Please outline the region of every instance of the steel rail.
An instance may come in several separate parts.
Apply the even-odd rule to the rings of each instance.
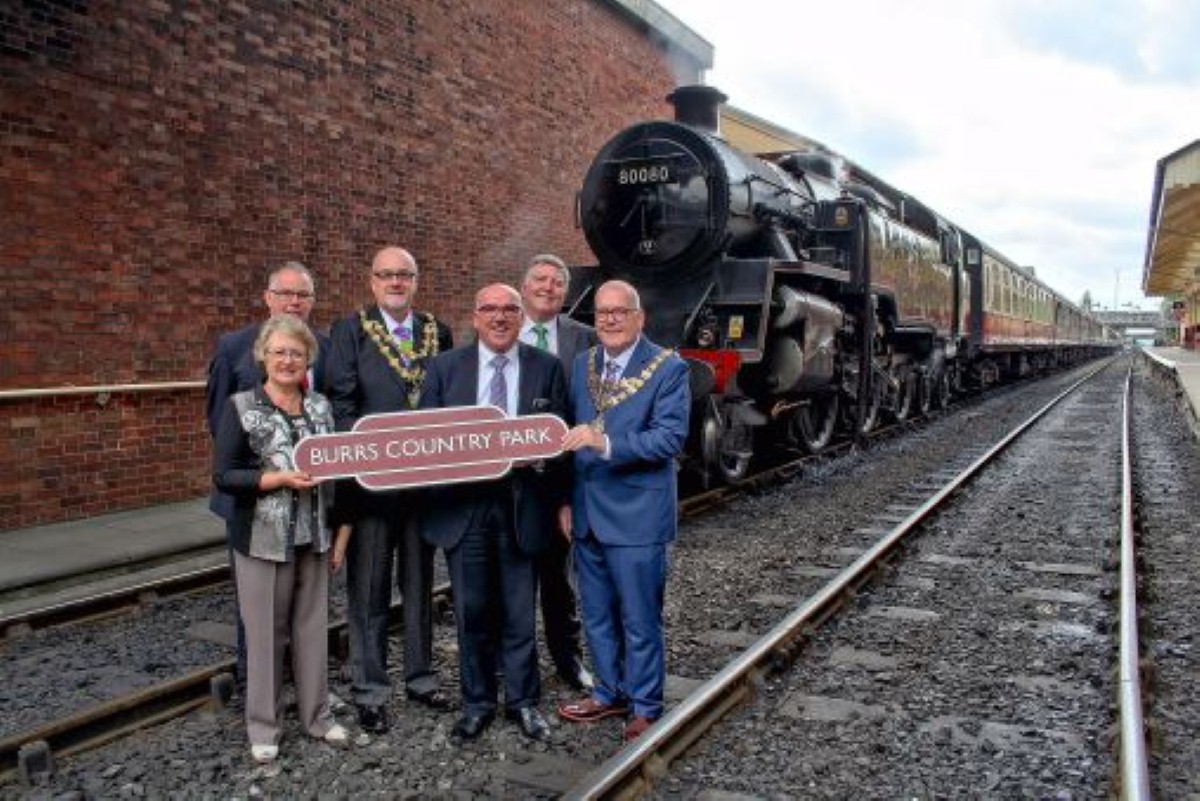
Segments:
[[[1119,695],[1120,727],[1120,796],[1127,801],[1149,801],[1151,795],[1141,689],[1137,593],[1136,548],[1133,518],[1133,484],[1131,439],[1130,435],[1132,364],[1125,380],[1122,411],[1120,571]]]
[[[23,633],[48,627],[116,614],[142,605],[147,597],[166,597],[212,587],[228,581],[230,574],[228,563],[191,570],[175,575],[137,582],[126,586],[36,608],[0,615],[0,636],[7,639],[15,633]]]
[[[996,458],[1060,402],[1112,363],[1108,360],[1056,396],[946,484],[778,624],[774,628],[697,689],[638,738],[588,774],[563,794],[564,799],[636,798],[648,792],[651,786],[665,775],[669,766],[731,709],[754,695],[768,673],[787,663],[809,634],[831,616],[846,597],[869,580],[872,572],[919,524],[929,517],[953,494]]]
[[[136,690],[126,695],[96,704],[91,707],[59,719],[20,732],[0,740],[0,779],[19,770],[23,750],[40,745],[43,751],[55,756],[66,756],[103,745],[139,729],[165,722],[188,713],[199,707],[224,705],[232,688],[232,677],[236,659],[230,658],[195,670],[188,674]],[[344,619],[328,625],[329,651],[337,651],[346,634],[347,624]],[[389,611],[390,628],[395,629],[403,625],[403,604],[402,600],[392,604]],[[450,584],[441,584],[433,588],[434,601],[444,601],[450,597]],[[219,678],[223,675],[227,677],[222,688]]]

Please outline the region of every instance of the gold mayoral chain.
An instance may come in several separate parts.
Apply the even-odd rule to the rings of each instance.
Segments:
[[[369,318],[365,309],[360,309],[359,314],[361,325],[395,373],[403,379],[409,387],[408,398],[410,408],[415,408],[419,400],[421,388],[426,372],[425,363],[427,359],[437,355],[439,349],[437,325],[436,321],[432,316],[428,318],[422,327],[419,347],[415,347],[411,354],[404,354],[382,323]]]
[[[607,389],[597,370],[595,354],[597,349],[593,346],[588,353],[588,367],[587,382],[590,395],[597,413],[596,418],[588,424],[599,433],[604,433],[604,414],[640,391],[651,377],[663,363],[676,352],[671,349],[663,349],[649,362],[638,376],[617,379],[611,392]]]

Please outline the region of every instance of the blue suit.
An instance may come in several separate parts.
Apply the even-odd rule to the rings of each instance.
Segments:
[[[576,564],[584,627],[598,683],[592,697],[604,704],[631,701],[633,714],[656,720],[662,714],[665,679],[665,650],[662,615],[667,569],[667,545],[676,537],[678,512],[675,457],[681,452],[687,435],[690,408],[689,371],[684,361],[674,354],[661,363],[638,390],[604,413],[604,428],[611,450],[609,459],[591,448],[576,452],[572,514]],[[597,374],[602,370],[603,352],[598,348],[576,358],[571,384],[571,403],[576,423],[590,423],[598,415],[587,381],[588,359],[593,359]],[[637,378],[663,349],[641,337],[634,348],[622,378]]]

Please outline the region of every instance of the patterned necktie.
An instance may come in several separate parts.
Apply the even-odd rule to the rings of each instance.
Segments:
[[[499,408],[507,413],[507,384],[504,369],[508,362],[508,358],[502,355],[496,355],[489,363],[494,371],[489,387],[489,403]]]
[[[407,354],[411,354],[413,350],[412,331],[408,326],[401,325],[397,325],[394,330],[394,334],[399,344],[400,349]]]
[[[620,364],[614,359],[610,359],[605,364],[603,380],[603,386],[605,394],[610,396],[615,393],[616,388],[620,372]]]
[[[535,342],[535,346],[542,350],[549,350],[548,332],[547,328],[544,324],[538,323],[533,326],[533,330],[536,338]]]

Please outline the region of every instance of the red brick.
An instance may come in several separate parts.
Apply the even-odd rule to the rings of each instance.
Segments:
[[[470,291],[489,280],[515,280],[527,255],[548,249],[580,263],[592,258],[572,220],[575,194],[593,154],[611,135],[632,120],[669,114],[663,99],[675,82],[660,48],[607,3],[581,0],[516,0],[504,3],[365,1],[309,5],[211,1],[182,5],[157,2],[100,4],[18,4],[8,15],[0,61],[0,255],[7,301],[0,309],[0,389],[201,380],[216,336],[260,317],[264,269],[297,258],[317,272],[319,297],[313,320],[322,327],[368,300],[364,269],[377,247],[398,242],[413,250],[423,270],[420,305],[443,316],[458,334],[467,329]],[[101,408],[93,395],[0,402],[0,530],[201,495],[208,491],[208,446],[201,389],[114,396]]]

